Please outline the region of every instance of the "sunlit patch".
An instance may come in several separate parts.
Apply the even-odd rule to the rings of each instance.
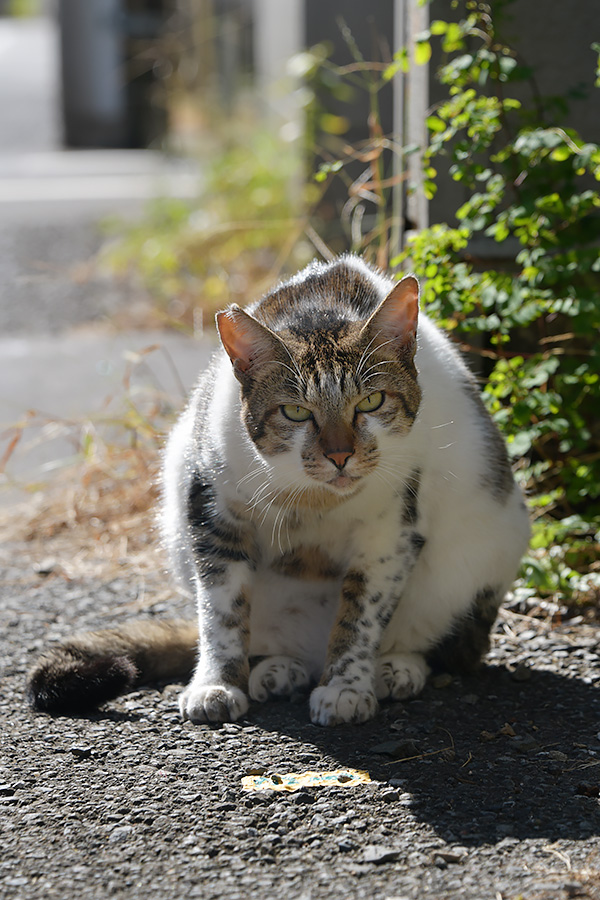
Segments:
[[[271,790],[292,792],[307,787],[329,787],[336,786],[351,787],[370,782],[370,775],[365,771],[346,768],[333,771],[323,772],[309,771],[301,773],[295,773],[264,775],[254,775],[242,777],[242,786],[244,790],[259,791]]]

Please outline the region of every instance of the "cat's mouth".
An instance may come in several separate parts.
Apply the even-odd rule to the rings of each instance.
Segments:
[[[346,474],[342,472],[337,472],[332,478],[327,481],[327,484],[338,490],[345,491],[356,487],[361,480],[360,476],[354,476]]]

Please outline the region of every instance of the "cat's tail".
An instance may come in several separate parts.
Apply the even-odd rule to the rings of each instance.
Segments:
[[[28,696],[35,709],[52,713],[79,713],[87,711],[130,690],[137,685],[157,680],[188,678],[195,666],[198,632],[195,623],[181,620],[167,621],[134,621],[117,628],[83,633],[58,644],[43,654],[28,675]]]

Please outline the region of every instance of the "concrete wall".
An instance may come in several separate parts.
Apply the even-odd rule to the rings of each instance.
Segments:
[[[286,54],[324,41],[332,46],[331,59],[342,66],[354,59],[340,31],[340,18],[346,22],[366,59],[383,59],[397,49],[400,39],[410,43],[411,36],[426,27],[428,19],[447,19],[455,15],[448,0],[435,0],[424,7],[416,0],[254,0],[256,65],[261,93],[266,99],[277,95],[277,83],[284,71]],[[538,91],[542,94],[562,96],[572,91],[568,112],[556,106],[546,124],[573,127],[587,140],[600,143],[600,90],[594,88],[596,55],[590,48],[591,42],[600,40],[600,0],[518,0],[508,3],[491,0],[492,11],[501,9],[501,39],[518,52],[520,60],[534,69]],[[403,144],[424,140],[424,119],[427,113],[446,93],[435,80],[434,73],[441,56],[434,54],[428,71],[418,68],[407,79],[400,76],[380,95],[381,119],[385,131],[400,133]],[[436,221],[452,221],[453,212],[465,199],[462,187],[445,174],[441,161],[437,166],[440,173],[437,196],[428,204],[420,198],[396,198],[396,208],[409,227],[419,228]],[[338,112],[350,118],[349,142],[356,143],[367,138],[368,101],[366,95],[358,91],[352,107],[340,107]],[[532,91],[526,86],[511,85],[506,89],[526,106],[533,103]],[[280,94],[277,103],[286,103]]]
[[[563,96],[570,91],[574,95],[568,99],[568,111],[557,105],[547,119],[546,125],[576,128],[585,140],[600,143],[600,89],[594,87],[597,55],[591,50],[592,42],[600,40],[600,0],[516,0],[508,4],[501,3],[503,10],[497,21],[500,39],[517,52],[519,62],[532,68],[535,73],[536,90],[543,96]],[[441,161],[437,166],[440,175],[436,197],[429,204],[429,222],[453,221],[453,213],[466,198],[464,189],[448,177],[443,177],[444,167]],[[507,96],[515,96],[527,109],[535,103],[533,90],[528,85],[512,84],[506,87]],[[429,103],[431,107],[447,93],[434,79],[434,68],[440,61],[439,55],[432,57],[429,84]],[[450,17],[447,0],[435,0],[429,8],[431,20]],[[492,0],[491,7],[501,5]]]

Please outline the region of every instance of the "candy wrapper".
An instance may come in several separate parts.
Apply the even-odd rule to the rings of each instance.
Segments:
[[[242,778],[242,786],[244,790],[259,791],[269,790],[290,792],[309,787],[325,787],[338,786],[351,787],[370,782],[370,777],[368,772],[349,768],[323,772],[309,771],[301,773],[294,773],[266,775],[252,775]]]

